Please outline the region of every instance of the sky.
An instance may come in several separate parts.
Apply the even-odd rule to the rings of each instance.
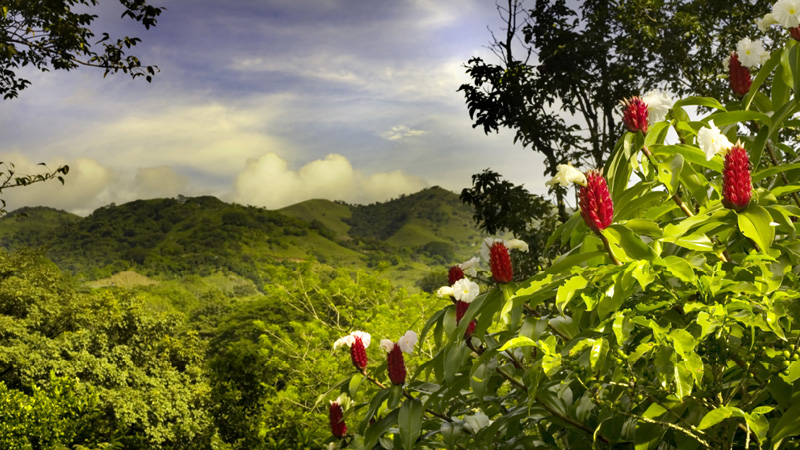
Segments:
[[[2,192],[8,211],[24,206],[48,206],[84,215],[101,206],[148,198],[213,195],[225,201],[276,209],[315,197],[361,204],[383,201],[437,185],[456,192],[471,185],[471,176],[489,167],[538,195],[545,193],[542,157],[514,142],[511,129],[488,135],[473,127],[459,85],[469,81],[463,66],[472,55],[497,62],[487,47],[491,30],[500,32],[502,25],[493,0],[155,0],[167,9],[149,31],[121,15],[119,2],[106,2],[92,11],[100,16],[92,30],[139,37],[143,40],[132,52],[146,65],[157,65],[160,70],[151,83],[119,74],[103,78],[102,71],[89,68],[43,73],[26,69],[20,73],[33,83],[16,98],[0,102],[0,161],[13,162],[18,173],[34,173],[40,161],[53,168],[66,163],[71,168],[63,186],[55,181]]]

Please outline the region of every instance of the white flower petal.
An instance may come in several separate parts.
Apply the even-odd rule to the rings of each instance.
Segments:
[[[463,270],[464,274],[473,277],[477,276],[477,267],[479,263],[480,259],[478,257],[474,257],[463,263],[459,264],[459,267]]]
[[[772,13],[769,13],[757,21],[757,26],[761,32],[766,32],[769,26],[773,25],[778,23]]]
[[[469,416],[465,416],[464,420],[465,422],[465,427],[469,428],[471,432],[475,433],[476,432],[485,427],[489,426],[492,422],[485,413],[479,411],[474,414]]]
[[[471,303],[479,294],[479,285],[465,277],[455,283],[452,287],[454,292],[453,294],[456,300]]]
[[[645,94],[642,99],[647,104],[648,110],[649,125],[665,120],[667,114],[672,107],[674,103],[673,99],[665,92],[657,90],[653,90]]]
[[[796,0],[779,0],[772,6],[772,15],[775,21],[785,28],[793,28],[800,25],[800,1]]]
[[[394,348],[395,344],[394,342],[388,339],[382,339],[380,342],[380,348],[386,352],[388,353],[389,352]]]
[[[769,58],[769,52],[766,51],[761,40],[752,41],[748,38],[745,37],[737,43],[736,53],[741,64],[750,68],[753,69],[759,66]]]
[[[442,298],[448,298],[454,294],[453,288],[450,286],[442,286],[437,290],[436,295],[437,297]]]
[[[505,242],[499,238],[487,237],[484,241],[481,247],[481,259],[488,263],[490,259],[490,249],[493,244],[497,242]]]
[[[553,179],[549,180],[545,184],[552,187],[556,184],[559,184],[564,187],[569,187],[572,183],[576,183],[582,186],[585,186],[587,182],[584,173],[570,164],[561,164],[557,166],[557,172]]]
[[[530,249],[527,243],[521,240],[517,239],[512,239],[505,242],[505,246],[510,250],[517,250],[522,252],[526,252]]]
[[[707,160],[711,160],[717,153],[722,153],[734,145],[721,133],[719,129],[710,122],[709,124],[710,128],[702,127],[698,132],[697,138],[698,144],[702,151],[705,153]]]
[[[418,337],[416,333],[412,330],[408,330],[398,341],[397,345],[399,346],[401,351],[405,353],[412,353],[413,349],[417,342]]]

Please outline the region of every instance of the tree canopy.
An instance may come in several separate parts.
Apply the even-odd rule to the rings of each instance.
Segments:
[[[106,32],[101,32],[99,40],[92,42],[97,33],[90,28],[98,15],[88,12],[98,8],[99,0],[10,0],[3,3],[0,22],[0,93],[6,99],[18,97],[19,92],[30,85],[30,81],[18,75],[20,68],[30,65],[42,71],[57,70],[71,70],[83,65],[104,69],[104,75],[121,71],[134,78],[143,77],[149,82],[158,68],[152,65],[144,66],[138,57],[125,53],[139,43],[142,39],[128,36],[113,38]],[[124,8],[122,15],[142,24],[147,29],[156,25],[158,17],[165,8],[151,5],[147,0],[118,0]]]

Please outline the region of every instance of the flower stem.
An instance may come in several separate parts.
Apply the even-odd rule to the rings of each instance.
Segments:
[[[609,242],[605,235],[600,232],[597,232],[597,234],[600,238],[601,239],[610,258],[615,265],[622,265],[622,262],[621,262],[617,259],[613,253]]]

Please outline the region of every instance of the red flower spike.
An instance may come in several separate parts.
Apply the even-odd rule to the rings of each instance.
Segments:
[[[346,435],[347,431],[347,427],[343,417],[343,412],[341,406],[338,402],[331,402],[329,412],[329,417],[330,421],[331,431],[334,436],[338,438],[342,438]]]
[[[622,101],[623,109],[623,116],[622,120],[627,129],[631,132],[641,131],[645,134],[648,130],[648,125],[649,115],[646,103],[639,96],[635,96]]]
[[[490,249],[490,267],[494,280],[499,283],[507,283],[511,281],[513,277],[513,271],[508,250],[502,242],[495,242]]]
[[[402,353],[399,345],[395,344],[391,351],[387,355],[387,368],[391,382],[396,385],[401,385],[405,382],[406,376],[406,370]]]
[[[798,41],[800,41],[800,27],[794,27],[789,29],[790,34],[792,38]]]
[[[743,96],[749,92],[752,80],[750,70],[739,62],[738,55],[734,52],[732,52],[729,61],[729,81],[732,89],[738,96]]]
[[[602,175],[597,170],[591,170],[586,173],[587,185],[580,188],[579,195],[579,203],[581,214],[589,228],[593,230],[598,231],[605,229],[611,224],[613,215],[613,205],[606,182]]]
[[[456,301],[456,315],[457,325],[458,325],[466,312],[470,304],[470,303],[465,302],[461,301]]]
[[[752,192],[752,187],[750,169],[750,162],[747,152],[738,142],[725,156],[724,160],[723,177],[723,198],[722,202],[725,207],[740,212],[744,210],[750,203]]]
[[[457,264],[449,268],[448,276],[449,286],[451,286],[457,281],[464,278],[464,273],[462,269]]]
[[[360,337],[356,336],[355,335],[353,344],[350,348],[351,356],[352,361],[354,365],[358,370],[362,370],[366,368],[367,364],[367,357],[365,348],[363,343]]]
[[[465,338],[470,338],[472,335],[475,329],[477,324],[476,320],[472,320],[467,327],[466,331],[465,332]]]

